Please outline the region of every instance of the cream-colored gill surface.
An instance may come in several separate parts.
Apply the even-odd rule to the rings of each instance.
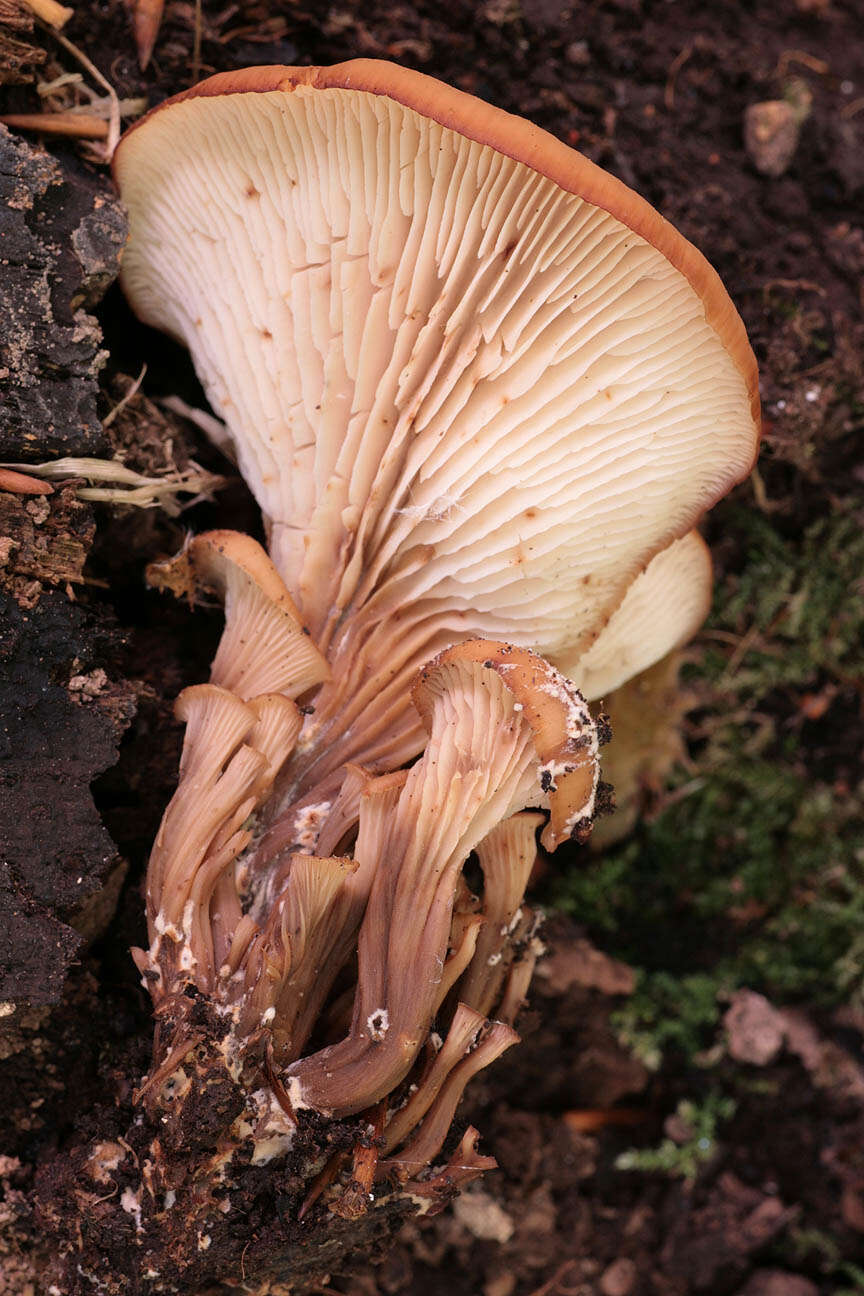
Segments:
[[[589,700],[599,699],[658,661],[669,652],[687,642],[703,623],[711,605],[713,578],[710,550],[697,532],[691,532],[657,554],[630,586],[621,603],[588,651],[580,656],[565,653],[554,661],[559,670],[573,680]]]
[[[299,86],[291,92],[239,93],[183,101],[157,112],[124,142],[116,171],[132,222],[122,281],[139,315],[188,343],[209,399],[230,430],[240,466],[270,523],[272,556],[316,637],[348,607],[376,597],[384,609],[421,597],[470,617],[458,633],[499,635],[550,652],[589,643],[652,554],[686,531],[699,513],[748,470],[756,439],[744,380],[705,319],[700,297],[662,255],[618,220],[522,164],[377,94]]]

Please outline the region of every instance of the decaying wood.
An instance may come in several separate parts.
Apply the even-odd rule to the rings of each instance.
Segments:
[[[22,84],[33,80],[36,68],[45,62],[47,56],[45,50],[28,39],[34,28],[34,12],[23,0],[0,0],[0,84]]]
[[[98,324],[88,312],[115,277],[125,236],[125,217],[106,184],[81,171],[77,175],[68,162],[63,171],[56,160],[0,127],[0,231],[5,259],[0,268],[0,298],[4,303],[0,334],[0,462],[24,462],[66,454],[99,454],[107,446],[96,411],[97,377],[105,359]]]
[[[6,1036],[19,1027],[16,1005],[56,1003],[85,928],[93,935],[92,909],[117,863],[117,853],[96,812],[90,788],[94,776],[114,762],[118,739],[135,709],[128,686],[112,683],[105,669],[111,636],[86,609],[75,606],[68,593],[80,584],[95,528],[91,510],[63,486],[49,488],[23,470],[4,471],[0,480],[0,708],[3,718],[3,744],[0,750],[0,821],[3,825],[2,926],[0,933],[0,996],[10,1007],[3,1021]],[[0,267],[0,454],[22,461],[63,448],[79,452],[99,446],[102,434],[96,412],[96,379],[103,357],[99,328],[85,308],[95,303],[115,273],[125,223],[118,205],[94,182],[63,175],[57,162],[0,129],[0,231],[4,255]]]

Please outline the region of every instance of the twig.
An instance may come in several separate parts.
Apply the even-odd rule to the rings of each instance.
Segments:
[[[819,75],[827,75],[830,71],[830,65],[826,62],[811,55],[804,51],[792,49],[782,51],[778,60],[775,71],[775,76],[782,80],[788,71],[789,65],[795,63],[805,66]]]
[[[147,371],[146,361],[142,366],[141,370],[137,378],[133,382],[126,394],[120,399],[102,420],[103,428],[108,427],[122,410],[134,397],[138,392],[140,388]]]
[[[380,1148],[383,1144],[382,1138],[387,1101],[383,1099],[369,1114],[372,1135],[365,1140],[360,1140],[353,1149],[352,1179],[343,1192],[329,1206],[330,1211],[346,1219],[357,1219],[368,1210],[376,1169],[378,1164]]]
[[[694,52],[693,44],[688,43],[672,61],[668,69],[666,85],[664,91],[664,104],[667,110],[671,110],[674,106],[675,90],[675,82],[678,74]]]
[[[132,31],[137,50],[140,69],[144,71],[150,61],[162,21],[164,5],[164,0],[134,0],[130,6]]]
[[[843,119],[849,119],[855,116],[864,109],[864,97],[859,97],[849,103],[842,108],[839,115]]]
[[[699,791],[705,786],[707,779],[700,777],[689,780],[672,791],[662,795],[655,813],[650,817],[655,818],[659,813],[679,803]]]
[[[771,512],[771,506],[769,502],[764,482],[757,468],[754,467],[751,472],[750,478],[757,507],[764,513]]]
[[[727,662],[720,684],[721,685],[729,683],[736,673],[739,666],[748,653],[761,639],[762,633],[758,625],[753,624],[743,636]]]
[[[570,1259],[559,1266],[549,1280],[540,1287],[535,1289],[529,1296],[555,1296],[556,1292],[561,1296],[568,1296],[568,1292],[573,1293],[581,1289],[577,1287],[563,1288],[559,1285],[566,1274],[578,1265],[576,1259]]]
[[[754,623],[741,639],[729,659],[718,683],[718,691],[729,684],[749,651],[758,644],[761,652],[769,656],[777,656],[781,651],[769,642],[769,638],[787,614],[791,599],[787,599],[784,604],[773,617],[764,632]]]
[[[195,0],[193,49],[192,54],[192,78],[193,84],[199,80],[200,76],[202,31],[203,22],[202,11],[202,0]]]
[[[699,632],[698,636],[699,640],[707,640],[720,642],[735,647],[741,642],[741,635],[730,632],[717,629],[704,629]]]
[[[55,37],[64,48],[75,57],[90,74],[106,91],[110,99],[109,123],[106,146],[106,161],[110,161],[120,137],[120,110],[119,99],[115,89],[88,57],[78,47],[59,32],[54,32]]]
[[[335,1152],[313,1181],[309,1191],[298,1212],[298,1221],[303,1219],[308,1211],[329,1185],[333,1182],[347,1158],[347,1151]]]
[[[105,120],[83,113],[60,112],[56,113],[8,114],[0,116],[0,122],[15,130],[30,130],[45,134],[76,138],[102,140],[107,139],[109,134],[109,125]]]
[[[179,1041],[170,1051],[164,1060],[150,1076],[144,1080],[139,1088],[133,1091],[132,1098],[133,1105],[138,1105],[151,1089],[161,1084],[167,1079],[203,1037],[200,1030],[192,1033]]]
[[[225,424],[208,412],[192,407],[179,396],[167,396],[158,400],[157,404],[188,420],[201,430],[233,463],[237,461],[230,442],[230,435]]]
[[[48,82],[39,82],[35,88],[40,97],[46,97],[69,85],[83,85],[83,75],[79,72],[67,72],[59,75]]]
[[[225,479],[204,469],[192,460],[185,471],[173,470],[160,477],[149,477],[132,470],[116,459],[78,458],[67,457],[37,465],[10,463],[0,466],[18,472],[24,470],[28,475],[57,480],[82,478],[89,482],[108,482],[109,486],[80,486],[76,488],[76,497],[83,500],[132,505],[149,508],[159,506],[175,517],[184,507],[173,497],[180,493],[194,496],[193,504],[200,498],[208,498],[212,492],[224,483]]]
[[[593,1131],[610,1126],[630,1126],[644,1122],[647,1118],[647,1114],[644,1110],[628,1108],[588,1108],[584,1109],[575,1109],[564,1113],[563,1120],[568,1129],[578,1133]]]
[[[806,291],[814,292],[824,298],[827,294],[823,286],[810,280],[800,279],[772,278],[763,285],[762,292],[765,297],[774,288],[789,290],[799,289]]]
[[[0,490],[17,494],[27,494],[48,495],[53,493],[53,488],[47,482],[41,481],[29,475],[13,470],[0,467]]]
[[[272,1036],[267,1041],[265,1056],[265,1070],[268,1082],[279,1105],[288,1117],[296,1123],[296,1115],[289,1094],[282,1084],[274,1059]]]

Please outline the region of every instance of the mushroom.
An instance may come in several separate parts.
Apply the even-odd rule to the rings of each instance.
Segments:
[[[680,651],[671,653],[606,696],[603,705],[613,737],[603,753],[603,777],[614,789],[614,811],[595,822],[590,843],[590,850],[603,852],[630,834],[639,818],[647,811],[654,815],[663,805],[662,794],[676,765],[686,770],[689,765],[683,722],[687,712],[699,705],[699,693],[683,684],[679,678],[684,655]]]
[[[206,990],[214,989],[216,971],[229,952],[235,928],[242,916],[236,885],[224,888],[225,875],[252,837],[244,824],[268,793],[278,769],[292,749],[300,730],[301,717],[293,702],[277,693],[244,702],[226,689],[209,683],[184,689],[174,711],[187,726],[181,762],[179,784],[160,825],[147,871],[147,915],[151,945],[149,953],[137,952],[138,967],[154,973],[150,989],[163,995],[183,971]]]
[[[714,271],[691,245],[630,189],[539,129],[432,79],[384,62],[359,60],[329,68],[264,67],[217,75],[162,105],[128,131],[117,151],[114,171],[131,219],[122,283],[138,316],[185,342],[234,454],[263,511],[272,559],[331,672],[264,814],[269,828],[259,841],[261,871],[297,847],[296,813],[333,799],[349,760],[378,771],[395,768],[420,752],[424,734],[406,700],[413,673],[442,648],[469,637],[505,638],[572,670],[597,641],[652,558],[686,535],[703,511],[749,471],[757,444],[758,398],[755,364],[740,320]],[[661,658],[682,632],[673,588],[629,652]]]
[[[400,1177],[406,1179],[422,1170],[439,1153],[451,1126],[459,1101],[469,1080],[519,1040],[518,1034],[504,1022],[498,1021],[491,1023],[481,1019],[481,1028],[471,1050],[450,1070],[443,1082],[437,1081],[440,1091],[431,1103],[419,1129],[390,1163]],[[450,1041],[450,1035],[441,1053],[442,1057]],[[385,1161],[381,1169],[389,1168]],[[454,1019],[454,1028],[458,1019]]]
[[[274,1054],[279,1062],[291,1061],[300,1056],[337,972],[348,958],[361,913],[347,885],[358,868],[356,860],[296,855],[292,860],[289,882],[271,913],[265,928],[253,941],[245,963],[245,979],[249,988],[245,997],[243,1031],[250,1034],[258,1025],[272,1026]]]
[[[187,344],[228,446],[262,509],[268,549],[230,531],[201,535],[151,577],[181,595],[213,589],[225,599],[226,624],[209,683],[180,696],[188,729],[178,790],[167,811],[147,874],[151,948],[137,957],[162,1015],[154,1070],[144,1087],[152,1104],[180,1063],[200,1068],[197,1091],[217,1089],[203,1068],[224,1066],[249,1097],[234,1146],[251,1137],[257,1165],[288,1146],[300,1124],[357,1118],[356,1179],[329,1202],[346,1219],[362,1208],[376,1173],[396,1176],[413,1198],[433,1202],[488,1167],[469,1128],[453,1158],[429,1177],[467,1079],[517,1040],[513,1027],[539,950],[533,914],[522,905],[541,817],[543,846],[587,838],[598,801],[600,731],[586,703],[653,663],[691,634],[706,610],[711,562],[694,528],[701,514],[750,470],[759,435],[755,362],[730,299],[703,257],[636,194],[537,128],[413,71],[362,59],[331,68],[259,68],[213,77],[148,114],[120,142],[114,172],[131,219],[122,283],[138,316]],[[334,1186],[349,1153],[344,1138],[330,1163],[313,1159],[311,1203]],[[190,983],[216,1003],[220,1034],[214,1042],[189,1007]],[[471,897],[461,871],[475,849],[485,881],[482,900]]]

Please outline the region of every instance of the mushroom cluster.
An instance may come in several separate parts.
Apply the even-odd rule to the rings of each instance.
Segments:
[[[600,734],[587,706],[688,639],[705,615],[711,588],[710,556],[694,528],[701,514],[750,470],[759,434],[756,366],[731,300],[704,258],[634,192],[537,128],[420,74],[365,59],[328,68],[265,67],[216,76],[159,107],[124,136],[114,170],[131,222],[121,281],[137,315],[186,344],[215,413],[218,441],[235,460],[261,507],[269,550],[235,531],[208,532],[150,571],[151,581],[178,593],[219,592],[226,623],[209,682],[184,691],[176,708],[187,729],[177,790],[165,814],[146,874],[150,949],[135,953],[159,1020],[154,1066],[142,1092],[166,1110],[181,1100],[210,1029],[209,1068],[219,1063],[250,1098],[230,1137],[258,1163],[286,1153],[304,1120],[355,1121],[355,1143],[309,1163],[314,1196],[348,1217],[370,1206],[375,1179],[410,1184],[414,1201],[437,1199],[488,1166],[470,1129],[443,1168],[439,1157],[466,1081],[517,1039],[513,1027],[539,947],[534,916],[523,902],[541,823],[543,848],[586,837],[597,806]],[[474,896],[462,870],[472,855],[484,885]],[[188,1007],[197,995],[212,1009],[207,1029]]]

